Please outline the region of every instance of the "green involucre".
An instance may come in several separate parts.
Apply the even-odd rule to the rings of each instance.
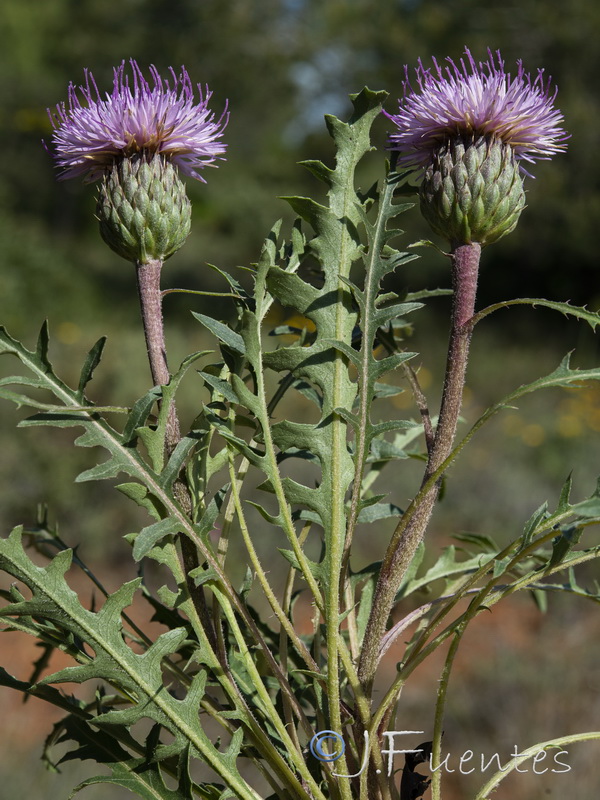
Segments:
[[[184,186],[175,167],[163,158],[156,156],[150,159],[141,156],[133,159],[127,158],[115,163],[103,180],[99,191],[97,211],[102,238],[117,254],[130,261],[144,263],[153,260],[164,260],[171,256],[183,245],[189,234],[191,226],[191,205]]]
[[[518,164],[511,146],[496,139],[481,136],[475,137],[458,136],[440,147],[425,173],[420,192],[421,211],[433,230],[446,238],[454,245],[477,243],[484,245],[494,242],[513,230],[525,205],[525,194]]]

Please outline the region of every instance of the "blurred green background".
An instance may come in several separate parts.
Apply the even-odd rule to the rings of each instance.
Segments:
[[[95,190],[76,181],[57,183],[53,162],[41,143],[52,135],[45,108],[65,99],[69,82],[80,83],[89,67],[102,91],[112,88],[112,67],[132,57],[143,67],[154,63],[161,72],[184,63],[193,81],[208,85],[213,92],[211,107],[219,114],[227,98],[232,117],[225,137],[230,150],[218,170],[206,170],[207,183],[187,182],[195,213],[192,237],[165,269],[164,286],[222,288],[206,262],[231,270],[256,260],[262,239],[276,218],[293,219],[280,195],[321,193],[321,186],[296,162],[309,158],[331,159],[332,151],[322,114],[348,115],[348,94],[365,86],[389,91],[388,110],[395,110],[406,64],[461,56],[466,44],[478,60],[499,48],[509,70],[521,58],[528,72],[543,66],[559,87],[558,102],[572,137],[567,154],[535,167],[536,180],[527,179],[528,205],[515,232],[484,253],[479,305],[517,296],[539,296],[599,308],[597,230],[600,213],[600,164],[598,157],[600,47],[600,6],[592,0],[571,0],[568,6],[541,0],[199,0],[2,0],[0,15],[0,235],[1,263],[0,322],[31,347],[43,318],[50,319],[54,361],[65,380],[75,381],[85,353],[100,335],[109,334],[106,361],[91,386],[94,400],[130,405],[149,385],[143,341],[139,325],[133,269],[101,243],[94,218]],[[578,499],[592,491],[599,468],[600,396],[592,387],[581,394],[558,392],[526,401],[474,442],[470,459],[452,473],[452,489],[434,521],[442,531],[460,528],[509,536],[546,497],[553,501],[574,465]],[[68,542],[83,542],[83,555],[117,563],[126,551],[121,535],[137,527],[142,516],[108,486],[72,484],[78,472],[91,465],[95,452],[71,450],[72,432],[39,429],[13,430],[21,415],[4,403],[0,412],[0,523],[3,533],[18,523],[34,524],[37,503],[47,503]],[[469,421],[502,392],[553,369],[566,351],[575,348],[575,364],[598,364],[598,345],[587,327],[546,311],[510,309],[487,320],[474,345],[465,416]],[[171,363],[208,344],[187,309],[227,316],[228,306],[174,295],[165,304]],[[423,353],[423,379],[436,407],[445,341],[448,300],[432,300],[415,334],[414,348]],[[429,249],[396,278],[398,287],[448,286],[447,263]],[[381,152],[364,167],[365,186],[381,174],[381,154],[388,125],[382,117],[372,133]],[[45,793],[10,770],[0,788],[0,799],[29,788],[32,798]],[[408,242],[431,235],[415,210],[402,220]],[[598,671],[586,688],[586,708],[600,710]],[[569,718],[554,734],[594,727],[589,721]],[[401,488],[400,503],[414,490],[415,471]],[[190,409],[202,389],[188,388]],[[521,666],[518,681],[533,679]],[[0,376],[15,365],[0,363]],[[482,501],[490,513],[480,520]]]

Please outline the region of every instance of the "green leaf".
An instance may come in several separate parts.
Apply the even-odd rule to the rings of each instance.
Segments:
[[[406,451],[399,448],[393,443],[380,438],[375,438],[371,443],[370,453],[366,463],[374,462],[387,461],[398,459],[405,459],[409,457]]]
[[[48,321],[45,320],[40,331],[36,347],[36,355],[40,364],[44,366],[47,371],[52,372],[52,366],[49,360],[48,354],[49,348],[49,332]]]
[[[81,371],[77,393],[82,403],[84,399],[84,392],[87,385],[90,381],[97,366],[99,365],[107,338],[103,335],[96,343],[88,353]]]
[[[221,511],[225,497],[231,485],[227,483],[218,490],[202,514],[196,526],[198,534],[201,538],[206,538],[211,531],[213,530],[218,516]]]
[[[484,309],[476,314],[473,319],[473,326],[482,319],[497,310],[514,305],[520,305],[543,306],[558,311],[566,316],[571,316],[587,322],[594,331],[600,323],[600,312],[593,312],[583,307],[572,306],[570,303],[551,301],[540,298],[519,298],[511,300],[503,301],[495,304]]]
[[[591,497],[581,502],[569,507],[571,511],[581,517],[586,518],[591,518],[600,517],[600,479],[599,479],[595,490]]]
[[[552,540],[552,553],[549,566],[554,567],[563,562],[566,557],[569,553],[580,541],[583,531],[583,527],[577,526],[570,526],[561,530],[560,534]]]
[[[572,474],[569,475],[562,487],[556,513],[561,514],[565,513],[571,510],[570,497],[572,486]]]
[[[205,371],[200,371],[199,373],[206,383],[208,383],[215,391],[229,402],[235,404],[239,404],[240,400],[229,382],[222,379]]]
[[[171,405],[175,402],[175,395],[183,378],[193,363],[210,351],[198,351],[186,357],[175,374],[170,379],[169,383],[160,387],[162,398],[158,418],[157,425],[152,427],[148,426],[136,429],[136,433],[143,442],[148,451],[153,468],[158,474],[163,470],[165,455],[165,440]]]
[[[236,296],[248,303],[251,299],[246,291],[236,279],[227,272],[212,264],[207,264],[208,267],[225,279],[232,289]]]
[[[359,523],[372,523],[384,519],[401,516],[403,513],[402,509],[395,505],[390,503],[378,503],[361,509],[357,521]]]
[[[161,472],[159,478],[160,485],[167,491],[171,490],[174,483],[180,474],[195,448],[199,446],[204,438],[205,431],[194,432],[180,439],[175,448],[172,452],[167,463]]]
[[[142,529],[135,539],[133,550],[133,556],[136,561],[139,561],[148,554],[153,547],[167,535],[173,535],[179,532],[178,520],[168,517]]]
[[[124,427],[122,436],[124,444],[134,447],[137,434],[138,428],[142,427],[146,422],[151,411],[155,403],[161,399],[162,395],[160,387],[153,387],[134,404]]]
[[[180,784],[177,789],[171,790],[165,784],[159,766],[143,758],[129,759],[107,763],[112,772],[111,776],[98,775],[84,780],[75,787],[69,796],[69,800],[87,786],[98,784],[112,784],[127,789],[145,800],[190,800],[191,796],[204,798],[204,800],[218,800],[223,796],[222,787],[210,784],[194,784],[190,786],[187,781],[180,779]]]
[[[32,374],[29,385],[51,391],[65,407],[64,412],[51,412],[44,414],[38,414],[20,423],[21,426],[40,425],[48,425],[58,427],[84,427],[84,434],[75,441],[77,445],[87,447],[104,447],[109,451],[110,459],[97,467],[82,473],[78,480],[102,479],[113,477],[123,472],[139,479],[144,483],[153,475],[136,451],[127,446],[123,436],[116,431],[101,418],[92,405],[81,410],[72,410],[81,408],[80,397],[53,373],[47,357],[47,332],[44,327],[36,352],[30,351],[8,334],[4,328],[0,328],[0,354],[14,354]]]
[[[521,539],[521,544],[520,549],[527,547],[531,541],[535,531],[539,524],[549,517],[548,508],[548,503],[544,502],[532,515],[525,525]]]
[[[600,368],[590,369],[570,369],[570,362],[571,353],[568,353],[562,360],[559,366],[551,373],[529,384],[523,385],[503,400],[501,405],[506,405],[515,399],[542,388],[547,388],[577,385],[584,385],[586,381],[593,380],[600,380]]]
[[[493,554],[483,554],[461,561],[456,561],[456,549],[453,545],[444,549],[438,561],[419,578],[414,578],[404,583],[398,596],[403,597],[425,587],[436,580],[452,578],[456,576],[469,574],[476,571],[489,560],[493,559]]]
[[[321,584],[326,578],[326,573],[325,566],[321,563],[317,563],[305,557],[304,562],[309,568],[311,573],[316,580]],[[293,551],[279,548],[281,554],[297,571],[301,572],[302,570],[297,558]]]
[[[149,492],[146,486],[136,482],[130,482],[118,485],[115,488],[148,512],[155,519],[160,520],[164,518],[164,507]]]
[[[240,776],[235,764],[240,744],[239,735],[223,754],[217,750],[200,725],[199,708],[205,686],[206,674],[196,674],[183,701],[173,697],[164,682],[163,659],[179,649],[188,636],[185,628],[171,630],[159,636],[147,651],[140,654],[132,652],[123,635],[121,620],[123,609],[130,604],[134,593],[140,584],[140,579],[130,582],[108,597],[99,612],[93,612],[84,608],[76,594],[66,583],[64,576],[71,562],[71,551],[62,551],[45,567],[38,567],[29,559],[22,546],[22,529],[15,529],[8,539],[0,539],[0,567],[29,588],[32,598],[11,603],[0,609],[1,617],[33,617],[52,622],[56,627],[86,643],[93,654],[88,663],[66,668],[43,679],[42,684],[70,681],[104,680],[119,688],[131,702],[121,710],[106,711],[95,718],[96,725],[132,726],[145,717],[169,730],[175,739],[169,752],[182,752],[189,747],[191,754],[202,759],[242,798],[257,800],[258,796]]]
[[[524,396],[540,389],[567,386],[584,386],[587,381],[600,380],[600,369],[570,369],[570,352],[562,360],[558,367],[550,374],[528,384],[525,384],[506,396],[499,402],[488,408],[472,427],[469,432],[455,448],[450,456],[450,460],[454,459],[457,455],[479,429],[492,417],[500,411],[514,406],[514,402]]]
[[[321,161],[315,160],[306,160],[298,162],[300,166],[303,166],[319,179],[326,183],[330,187],[332,186],[334,171],[324,165]]]
[[[61,758],[59,764],[76,759],[82,760],[92,759],[95,763],[107,766],[111,771],[111,776],[101,775],[88,778],[73,789],[69,797],[73,797],[86,786],[103,783],[111,783],[125,788],[146,800],[189,800],[189,788],[184,786],[187,780],[179,778],[180,787],[177,791],[168,789],[164,783],[159,765],[148,758],[132,758],[130,754],[120,746],[113,735],[71,715],[60,724],[61,737],[57,743],[75,742],[78,747]],[[184,788],[188,789],[187,795],[182,792]]]
[[[225,324],[210,317],[193,311],[192,315],[200,322],[224,344],[235,352],[244,355],[245,353],[245,347],[242,337]]]
[[[403,363],[417,356],[419,353],[409,352],[400,352],[379,360],[373,359],[370,368],[370,375],[374,381],[387,372],[395,369]]]
[[[423,307],[423,303],[401,303],[388,306],[377,311],[373,316],[373,322],[375,326],[380,327],[399,317],[402,317],[411,312],[419,309]]]
[[[387,398],[399,395],[405,391],[403,388],[393,385],[394,384],[380,383],[376,382],[373,387],[373,395],[375,399]]]
[[[319,307],[322,303],[322,293],[295,274],[288,272],[272,265],[269,270],[266,281],[268,289],[283,306],[296,308],[301,313],[311,318],[311,311]]]
[[[280,198],[288,203],[294,211],[304,220],[310,224],[313,228],[318,229],[323,212],[327,211],[326,207],[319,204],[311,198],[298,196],[281,196]]]

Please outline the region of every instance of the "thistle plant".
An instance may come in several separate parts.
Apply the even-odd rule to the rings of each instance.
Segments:
[[[478,65],[466,50],[466,61],[427,71],[419,62],[416,91],[407,74],[398,114],[389,114],[391,158],[378,185],[362,192],[354,180],[358,164],[373,148],[370,127],[381,119],[386,93],[364,90],[353,96],[350,120],[325,117],[337,154],[331,167],[314,160],[302,164],[328,188],[325,204],[297,195],[285,198],[299,217],[285,236],[279,221],[268,234],[251,272],[251,287],[219,268],[231,305],[228,321],[192,312],[215,346],[192,354],[171,372],[165,349],[160,281],[163,263],[185,243],[192,216],[181,175],[202,180],[199,170],[223,158],[227,110],[217,119],[209,109],[210,91],[196,93],[185,69],[165,80],[152,68],[152,88],[136,62],[116,68],[113,91],[103,99],[91,75],[53,113],[52,149],[62,177],[99,181],[98,210],[101,236],[114,252],[134,263],[153,386],[130,408],[91,403],[85,390],[101,360],[104,338],[90,349],[75,390],[54,374],[45,324],[32,351],[1,330],[0,353],[16,356],[27,372],[0,381],[0,395],[36,412],[20,424],[84,428],[75,444],[108,450],[108,459],[82,472],[78,481],[128,477],[116,488],[148,513],[149,525],[127,537],[134,562],[154,561],[164,582],[156,592],[140,577],[110,594],[44,519],[31,531],[18,528],[0,542],[0,566],[12,583],[2,590],[4,630],[31,633],[50,652],[58,648],[73,658],[73,665],[50,674],[37,667],[29,681],[0,672],[0,683],[51,702],[67,712],[48,741],[46,759],[57,741],[72,744],[67,758],[93,759],[105,771],[77,785],[73,794],[93,783],[114,783],[148,799],[416,800],[428,789],[429,779],[415,768],[430,760],[432,797],[441,799],[444,711],[453,661],[465,630],[475,616],[517,591],[566,592],[600,601],[600,592],[578,585],[574,568],[600,555],[587,530],[600,520],[600,490],[581,502],[571,502],[571,479],[566,479],[554,511],[545,504],[501,547],[485,536],[469,536],[470,555],[439,547],[427,532],[444,474],[486,422],[522,396],[546,387],[575,386],[600,379],[600,368],[572,369],[567,355],[556,370],[500,398],[456,441],[470,342],[475,326],[495,310],[518,303],[545,305],[597,328],[600,315],[567,303],[531,298],[504,301],[475,312],[480,251],[513,230],[524,207],[523,163],[551,157],[567,147],[553,87],[540,71],[533,81],[520,64],[512,78],[498,54]],[[452,289],[386,291],[382,282],[418,256],[409,248],[397,250],[395,218],[412,210],[410,178],[417,178],[422,214],[450,246]],[[420,663],[449,641],[428,740],[397,779],[390,734],[402,709],[401,690]],[[416,353],[405,350],[405,333],[425,302],[444,293],[453,295],[447,361],[438,416],[419,383]],[[408,463],[411,455],[424,465],[420,488],[405,509],[373,487],[383,472]],[[531,744],[489,778],[475,797],[484,800],[509,772],[541,751],[600,736],[590,731]],[[366,525],[394,525],[388,544],[369,566],[356,572],[352,546]],[[182,381],[201,382],[208,395],[188,430],[179,421],[175,400]],[[106,597],[100,609],[86,607],[64,579],[71,562],[84,570]],[[373,691],[383,657],[410,627],[411,633],[394,679],[381,696]],[[400,379],[412,393],[418,419],[383,416],[384,402],[400,390]],[[164,631],[155,638],[133,622],[126,609],[133,603],[149,603]],[[256,546],[267,525],[280,531],[274,567],[260,560]],[[288,401],[299,393],[314,406],[317,422],[292,421]],[[94,697],[69,697],[55,687],[64,682],[102,682]],[[313,608],[311,633],[300,635],[294,602],[303,593]],[[248,570],[241,586],[232,577],[233,544],[244,547]],[[59,552],[42,567],[31,560],[25,544],[50,545]],[[276,305],[291,311],[303,325],[272,328],[270,313]],[[278,345],[266,333],[294,335],[292,344]],[[42,401],[27,389],[44,390],[55,398]],[[315,484],[307,480],[306,464],[319,472]],[[274,391],[268,373],[282,375]],[[267,613],[252,607],[258,594]]]

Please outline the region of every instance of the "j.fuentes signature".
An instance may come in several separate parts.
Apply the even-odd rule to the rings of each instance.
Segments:
[[[482,753],[478,754],[471,750],[467,750],[458,757],[447,753],[437,766],[432,765],[432,755],[427,759],[432,772],[443,770],[449,773],[458,772],[462,774],[470,774],[478,770],[482,774],[492,767],[503,772],[510,768],[509,764],[502,765],[499,753],[488,755]],[[531,771],[540,775],[546,772],[561,773],[570,772],[571,766],[564,760],[569,752],[561,749],[550,753],[542,749],[533,753],[520,753],[517,744],[508,758],[532,762],[529,767],[515,766],[516,771],[523,773]],[[338,733],[331,730],[324,730],[316,733],[310,741],[310,751],[317,760],[325,762],[334,762],[343,756],[345,749],[344,738]],[[381,751],[387,762],[387,775],[391,776],[394,770],[394,759],[396,755],[423,753],[422,749],[396,749],[396,736],[423,734],[425,731],[384,731],[385,746]],[[348,775],[334,772],[333,776],[349,778],[361,775],[367,767],[369,752],[369,732],[364,732],[365,745],[361,767],[358,772]]]

